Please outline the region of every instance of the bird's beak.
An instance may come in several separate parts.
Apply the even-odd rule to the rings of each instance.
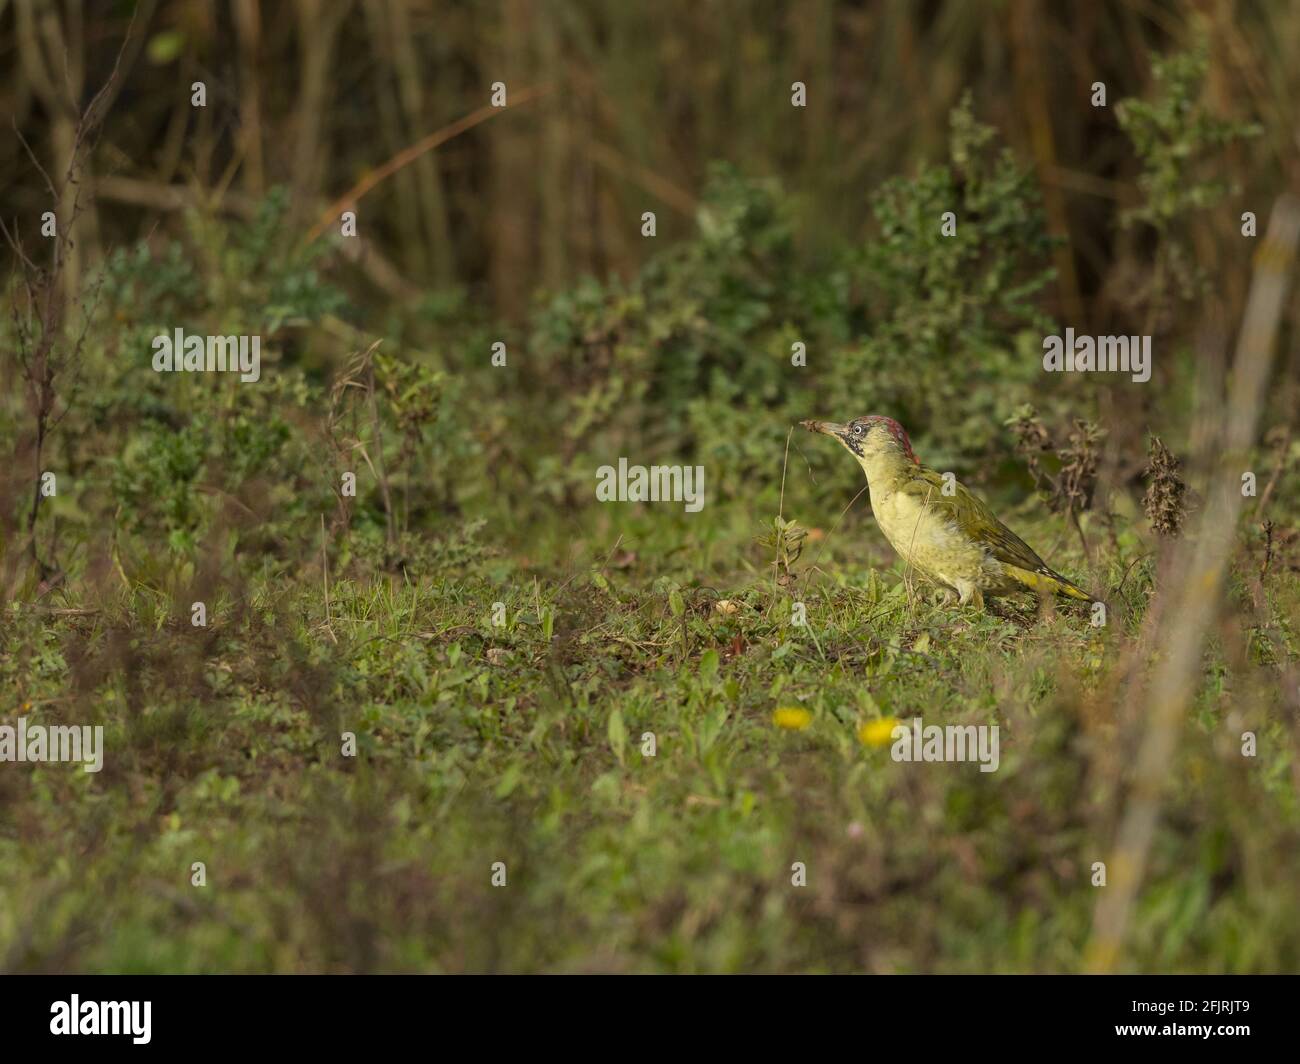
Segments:
[[[842,439],[847,435],[848,429],[846,425],[831,422],[816,420],[802,420],[799,425],[809,431]]]

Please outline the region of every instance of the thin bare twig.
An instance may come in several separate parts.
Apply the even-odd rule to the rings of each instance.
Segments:
[[[304,243],[311,243],[337,218],[342,210],[355,204],[381,182],[429,151],[495,116],[523,105],[551,91],[551,86],[532,86],[513,93],[513,101],[502,107],[487,105],[431,134],[400,152],[358,182],[323,211],[318,221],[307,233]]]

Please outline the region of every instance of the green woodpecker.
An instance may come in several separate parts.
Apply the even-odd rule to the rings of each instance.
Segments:
[[[924,576],[959,596],[960,603],[983,607],[983,594],[996,595],[1025,590],[1057,594],[1089,602],[1093,597],[1046,565],[1028,545],[1001,523],[987,505],[954,480],[920,464],[900,423],[884,416],[863,416],[844,424],[813,420],[800,422],[805,429],[837,439],[857,460],[867,477],[873,514],[883,533],[900,557]]]

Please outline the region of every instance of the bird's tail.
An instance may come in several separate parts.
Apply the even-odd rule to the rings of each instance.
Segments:
[[[1063,576],[1045,567],[1041,570],[1031,571],[1010,566],[1014,578],[1032,590],[1047,593],[1052,593],[1086,602],[1098,601],[1097,599]]]

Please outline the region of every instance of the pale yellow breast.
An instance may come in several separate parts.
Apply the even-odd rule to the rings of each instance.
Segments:
[[[909,564],[930,576],[954,586],[964,581],[983,583],[988,560],[985,549],[962,534],[953,522],[915,496],[899,492],[883,494],[878,498],[873,491],[872,507],[877,523],[895,551]]]

